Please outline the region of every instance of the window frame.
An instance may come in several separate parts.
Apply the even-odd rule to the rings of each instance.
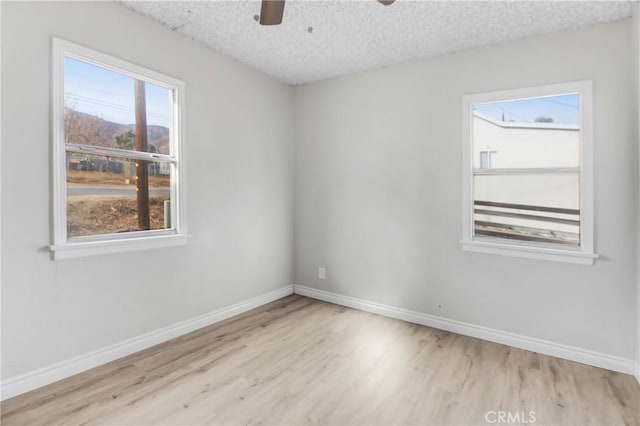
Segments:
[[[185,85],[183,81],[72,42],[52,37],[52,222],[52,243],[49,247],[54,260],[112,253],[116,253],[174,246],[186,244],[188,239],[186,219],[186,189],[184,171],[184,127]],[[65,57],[69,57],[163,87],[172,91],[174,97],[171,114],[170,142],[170,155],[133,151],[104,147],[91,147],[86,145],[66,144],[64,120],[64,95]],[[99,155],[112,155],[123,158],[136,158],[142,160],[168,162],[172,164],[170,196],[172,229],[152,230],[82,236],[70,238],[67,235],[67,207],[66,154],[74,150]]]
[[[594,252],[594,180],[593,147],[593,82],[589,80],[475,94],[463,96],[462,175],[463,180],[462,219],[462,238],[461,243],[463,250],[475,252],[588,265],[592,265],[599,255]],[[579,178],[580,186],[580,245],[576,247],[567,247],[545,243],[511,240],[496,237],[474,236],[474,202],[473,137],[473,104],[479,104],[569,94],[579,93],[580,118],[579,116],[580,136]]]

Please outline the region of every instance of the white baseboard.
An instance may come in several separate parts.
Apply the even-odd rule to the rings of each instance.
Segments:
[[[635,360],[627,359],[552,342],[511,333],[435,316],[346,296],[294,284],[294,293],[336,304],[378,314],[389,317],[485,340],[535,352],[632,375],[638,374]]]
[[[64,361],[6,380],[0,385],[1,401],[54,382],[150,347],[250,310],[279,299],[293,293],[293,286],[289,285],[276,290],[224,308],[156,330],[128,340]]]
[[[635,375],[640,383],[640,374],[635,361],[560,344],[439,317],[350,297],[298,285],[284,287],[268,293],[137,337],[6,380],[0,384],[0,400],[4,400],[68,377],[166,341],[250,310],[294,293],[324,301],[410,322],[536,352],[628,374]]]

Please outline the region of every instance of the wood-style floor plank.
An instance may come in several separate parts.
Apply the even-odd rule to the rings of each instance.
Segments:
[[[532,423],[544,425],[640,425],[640,389],[634,377],[330,304],[299,296],[293,295],[262,307],[72,377],[3,402],[0,406],[2,425],[90,424],[95,425],[211,425],[296,424],[345,425],[431,424],[436,425],[485,424],[503,414],[510,424]]]

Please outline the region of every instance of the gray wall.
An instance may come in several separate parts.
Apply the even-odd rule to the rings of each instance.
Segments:
[[[88,2],[60,3],[2,3],[2,378],[6,379],[277,289],[292,282],[293,144],[293,89],[192,41],[117,4]],[[184,247],[52,262],[49,258],[50,162],[50,36],[58,36],[179,78],[186,82],[186,157],[188,188],[188,226],[193,239]]]
[[[295,153],[296,283],[332,292],[631,359],[636,355],[636,252],[635,229],[637,220],[638,154],[631,51],[631,24],[626,21],[472,50],[425,61],[309,84],[296,89]],[[596,248],[602,258],[592,267],[463,252],[461,248],[461,150],[462,96],[466,94],[586,79],[594,80],[595,152]],[[318,280],[317,266],[327,267],[327,280]]]

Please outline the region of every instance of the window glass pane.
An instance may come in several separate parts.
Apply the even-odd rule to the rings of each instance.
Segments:
[[[499,168],[578,168],[580,163],[579,94],[570,94],[509,101],[478,104],[473,105],[472,137],[474,168],[482,168],[482,158],[480,153],[494,151],[499,153]],[[494,168],[498,167],[497,163],[490,166]]]
[[[146,148],[143,140],[136,141],[135,134],[135,79],[127,75],[69,57],[65,57],[64,90],[64,122],[66,143],[82,144],[87,145],[166,154],[170,154],[171,90],[148,82],[141,82],[145,93],[144,100],[144,108],[146,112],[147,133]]]
[[[162,162],[146,162],[138,160],[99,156],[91,156],[67,152],[67,229],[68,237],[73,237],[137,231],[146,230],[141,224],[145,224],[146,216],[141,221],[138,209],[138,193],[149,211],[148,222],[150,230],[171,228],[170,211],[171,164]],[[143,177],[137,170],[146,166],[148,171],[148,186],[138,189],[136,183],[139,174]],[[148,191],[148,200],[143,196]]]
[[[474,180],[474,235],[479,236],[488,236],[535,242],[544,242],[567,245],[579,245],[580,224],[579,173],[545,173],[543,174],[507,174],[475,175]]]

